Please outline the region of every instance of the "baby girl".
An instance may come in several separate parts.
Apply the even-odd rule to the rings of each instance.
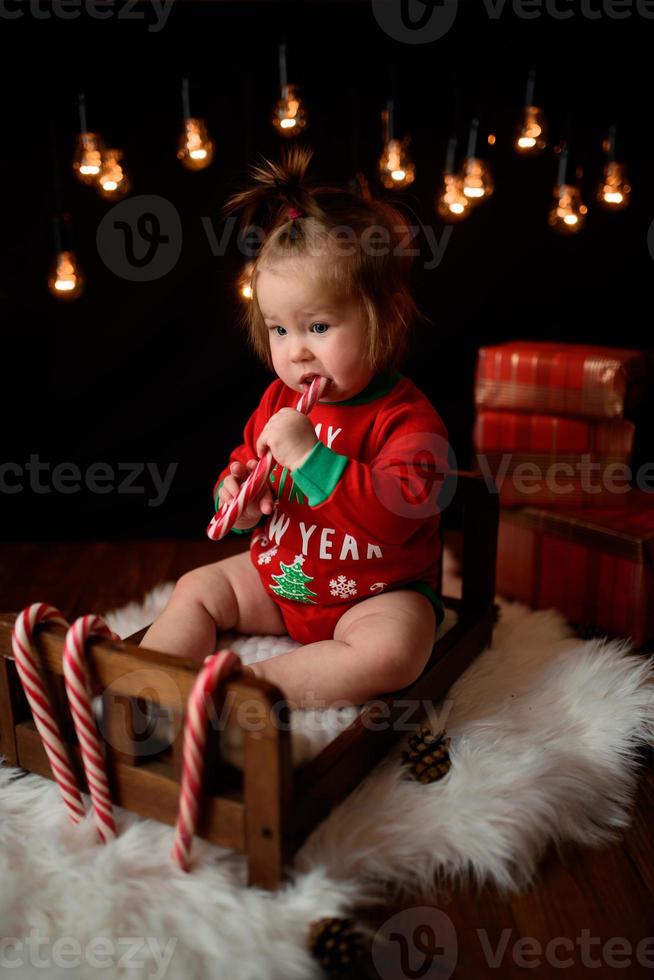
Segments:
[[[362,198],[338,188],[311,187],[305,179],[311,151],[293,147],[280,165],[266,161],[252,170],[253,185],[231,198],[226,210],[243,209],[244,225],[266,204],[273,218],[253,269],[246,323],[250,345],[276,375],[245,426],[243,441],[219,475],[213,492],[216,510],[234,498],[258,460],[270,449],[275,465],[268,484],[242,514],[233,531],[252,535],[249,550],[187,572],[177,583],[166,609],[145,634],[141,645],[201,661],[216,649],[217,632],[233,629],[242,634],[289,635],[299,647],[244,670],[278,685],[292,707],[326,707],[336,702],[360,704],[383,693],[406,687],[422,672],[431,652],[444,609],[437,593],[440,550],[438,495],[447,464],[447,430],[426,396],[396,368],[406,352],[409,329],[419,315],[409,290],[410,259],[402,245],[407,226],[401,214],[385,202]],[[326,378],[323,393],[308,416],[295,410],[300,397],[314,376]]]

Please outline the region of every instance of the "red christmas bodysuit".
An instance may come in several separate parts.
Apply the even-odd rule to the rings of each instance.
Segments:
[[[250,555],[265,590],[279,606],[290,637],[302,644],[333,638],[334,627],[347,608],[367,598],[401,588],[417,589],[429,597],[435,606],[438,625],[444,618],[438,579],[440,552],[438,495],[447,467],[447,429],[427,397],[408,379],[395,370],[375,377],[357,397],[336,403],[317,402],[309,416],[319,440],[301,467],[291,472],[276,464],[269,475],[276,508],[271,515],[263,515],[255,528],[235,533],[252,533]],[[255,444],[269,418],[284,407],[296,407],[301,396],[278,379],[271,383],[244,429],[244,441],[231,455],[230,462],[257,458]],[[228,463],[214,485],[214,503],[218,510],[218,490],[229,472]]]

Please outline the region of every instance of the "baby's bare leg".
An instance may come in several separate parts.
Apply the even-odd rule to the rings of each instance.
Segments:
[[[147,648],[190,658],[199,663],[216,650],[216,633],[232,629],[245,634],[264,634],[283,635],[287,631],[280,610],[264,589],[258,574],[251,561],[249,551],[192,570],[180,578],[164,611],[146,632],[140,644]]]
[[[335,704],[361,704],[382,694],[402,689],[412,683],[422,671],[431,653],[436,635],[436,616],[433,606],[425,596],[412,590],[397,590],[386,594],[370,597],[350,607],[336,624],[333,639],[314,642],[254,665],[254,674],[280,687],[292,708],[320,709]]]

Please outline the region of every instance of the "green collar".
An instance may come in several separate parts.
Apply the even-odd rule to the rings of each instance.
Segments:
[[[392,369],[386,373],[375,375],[364,389],[357,395],[349,399],[336,402],[317,402],[328,407],[332,405],[341,407],[358,405],[368,403],[382,397],[392,390],[398,381],[403,379],[404,376],[396,370]]]

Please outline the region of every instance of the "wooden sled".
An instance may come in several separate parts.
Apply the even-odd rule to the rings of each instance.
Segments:
[[[436,639],[432,655],[421,676],[407,688],[371,701],[356,719],[311,760],[298,767],[292,767],[288,706],[278,688],[258,678],[229,678],[216,694],[215,707],[220,723],[209,730],[204,798],[197,828],[198,836],[247,855],[249,884],[275,890],[283,880],[284,869],[309,832],[359,784],[400,735],[416,730],[425,713],[424,701],[439,702],[456,679],[490,642],[497,611],[494,599],[498,514],[498,495],[488,490],[480,474],[459,471],[453,504],[462,514],[462,598],[443,596],[445,608],[455,613],[455,623]],[[177,818],[185,706],[198,668],[193,662],[136,646],[145,628],[121,643],[93,639],[88,645],[88,670],[93,693],[103,698],[102,727],[112,802],[144,816],[174,825]],[[52,773],[17,674],[10,641],[17,613],[0,614],[0,753],[7,763],[53,779]],[[36,630],[35,644],[81,790],[88,792],[64,688],[62,662],[64,628],[49,623]],[[173,720],[173,742],[156,754],[142,752],[145,734],[139,734],[138,718],[143,718],[145,700],[166,707]],[[221,726],[238,724],[243,717],[244,767],[242,771],[220,760],[219,733]]]

